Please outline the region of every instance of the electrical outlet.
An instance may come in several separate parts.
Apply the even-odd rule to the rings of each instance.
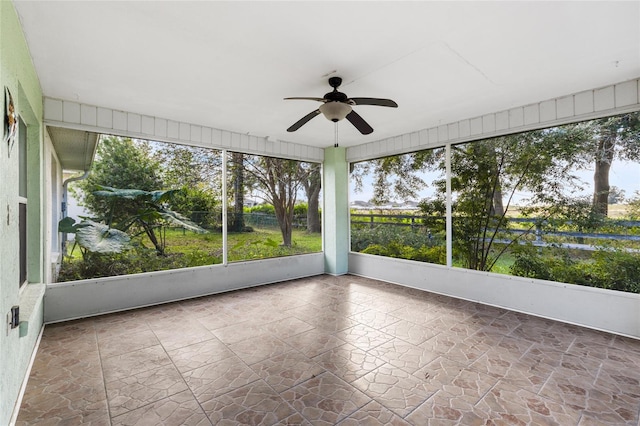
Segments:
[[[20,321],[19,314],[19,306],[16,305],[11,308],[10,317],[10,323],[11,329],[13,329],[19,326]]]

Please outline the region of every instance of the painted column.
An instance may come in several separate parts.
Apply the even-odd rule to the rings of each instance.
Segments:
[[[323,183],[323,209],[322,213],[325,262],[325,273],[337,275],[347,274],[348,270],[349,234],[348,181],[348,165],[346,159],[346,149],[341,147],[332,147],[324,149]]]

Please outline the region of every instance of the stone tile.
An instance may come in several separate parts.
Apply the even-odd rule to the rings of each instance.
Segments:
[[[309,357],[313,357],[344,344],[345,342],[333,335],[318,329],[313,329],[290,337],[284,340],[287,344]]]
[[[237,313],[232,313],[225,309],[221,309],[213,313],[209,313],[198,317],[197,321],[210,331],[229,326],[237,324],[240,322],[243,322],[244,318],[240,317]]]
[[[264,328],[277,337],[283,339],[312,329],[315,327],[295,317],[288,317],[283,319],[271,322],[264,325]]]
[[[616,365],[605,364],[603,365],[593,386],[587,390],[585,414],[606,424],[635,424],[639,421],[638,416],[640,409],[640,370]]]
[[[180,392],[187,390],[185,381],[173,365],[167,365],[151,370],[149,370],[119,379],[111,381],[106,384],[108,401],[110,410],[112,416],[116,416],[154,402]]]
[[[178,324],[164,325],[160,326],[154,325],[151,327],[164,348],[168,351],[191,345],[195,343],[206,341],[214,337],[211,331],[210,331],[200,323],[194,320],[189,320]]]
[[[498,382],[498,378],[468,368],[461,364],[441,356],[422,369],[416,372],[415,376],[424,380],[425,386],[431,393],[439,392],[441,396],[445,396],[468,402],[474,404],[490,389]]]
[[[134,311],[127,311],[127,312],[111,314],[95,318],[94,321],[95,330],[98,336],[105,337],[110,337],[124,335],[149,330],[149,325],[144,321],[139,320],[138,313]]]
[[[636,354],[640,354],[640,340],[626,337],[622,336],[615,336],[611,344],[612,347],[618,349],[625,351],[632,352]]]
[[[76,341],[88,338],[92,341],[95,341],[95,327],[93,319],[83,319],[63,323],[49,324],[44,327],[41,343],[41,347],[44,348],[50,345],[57,345],[70,340]]]
[[[498,424],[559,425],[570,425],[577,424],[581,415],[580,411],[555,400],[548,399],[544,397],[499,381],[496,386],[489,391],[475,407],[479,411],[483,413],[486,419],[491,419]]]
[[[274,424],[280,426],[311,426],[311,423],[304,418],[301,414],[296,412],[292,415]]]
[[[370,327],[363,324],[359,324],[334,334],[342,340],[366,351],[374,348],[393,339],[393,336]]]
[[[210,426],[211,424],[207,417],[193,396],[190,391],[183,391],[139,408],[113,418],[111,425],[116,426],[170,425],[199,426]]]
[[[109,415],[103,381],[95,381],[91,384],[79,385],[70,384],[63,389],[53,389],[35,395],[27,388],[16,423],[28,425],[40,423],[57,424],[77,424],[86,423],[99,425],[108,424]]]
[[[99,335],[98,341],[98,345],[100,349],[100,356],[105,358],[153,346],[161,344],[152,330],[148,329],[132,333],[117,335]]]
[[[419,345],[430,339],[441,332],[438,330],[423,326],[404,320],[400,320],[392,324],[381,329],[381,331],[415,345]]]
[[[470,364],[470,369],[499,378],[503,377],[511,370],[533,345],[530,341],[521,340],[505,337],[500,342],[493,346],[477,359]]]
[[[329,312],[324,312],[320,315],[305,319],[307,323],[320,330],[330,333],[342,332],[343,331],[359,324],[358,322],[345,316],[333,314]]]
[[[598,371],[588,370],[583,363],[580,363],[578,358],[573,357],[569,360],[563,362],[563,367],[558,367],[554,369],[539,393],[542,396],[561,403],[576,410],[583,410],[586,408],[590,390],[592,389]]]
[[[205,365],[214,363],[228,357],[233,356],[233,352],[225,345],[216,338],[212,339],[187,346],[167,352],[177,369],[182,373],[195,369]]]
[[[343,298],[337,303],[322,306],[321,309],[322,313],[327,314],[333,314],[348,317],[365,311],[369,309],[369,307],[365,305],[350,301],[352,295],[348,294]]]
[[[323,353],[313,358],[316,363],[326,370],[331,372],[342,379],[350,383],[385,363],[384,361],[367,352],[364,351],[350,344],[345,344]]]
[[[38,353],[31,370],[29,378],[29,391],[33,394],[37,394],[43,392],[49,393],[64,392],[68,385],[76,384],[81,385],[94,383],[96,381],[103,381],[102,371],[100,367],[101,363],[97,348],[84,351],[82,347],[74,350],[65,351],[63,355],[53,355],[47,350]]]
[[[188,386],[201,404],[223,394],[244,386],[259,379],[259,376],[247,366],[237,356],[232,356],[215,363],[206,365],[187,372],[183,374]]]
[[[297,412],[277,393],[263,381],[259,380],[203,403],[202,407],[214,425],[232,425],[236,424],[251,425],[271,425],[287,420]]]
[[[376,329],[381,329],[397,322],[401,319],[390,314],[386,313],[386,311],[382,312],[375,309],[370,309],[365,311],[351,315],[350,318],[355,320],[360,323]]]
[[[240,323],[212,330],[213,335],[224,343],[228,345],[240,342],[241,341],[270,333],[264,326],[250,325]]]
[[[249,365],[262,361],[269,358],[277,356],[293,349],[291,345],[280,339],[270,334],[265,334],[253,338],[249,338],[227,346],[242,360]]]
[[[334,425],[371,401],[369,397],[352,386],[330,373],[326,372],[282,393],[283,399],[289,403],[310,422],[315,425]]]
[[[565,333],[561,330],[555,330],[551,328],[552,323],[542,322],[542,319],[538,319],[535,323],[523,323],[509,334],[510,336],[523,339],[562,351],[566,351],[571,345],[576,338],[572,334]]]
[[[378,425],[403,426],[409,426],[410,424],[377,402],[373,401],[360,409],[339,423],[340,426],[354,426],[365,425],[374,426]]]
[[[369,353],[382,360],[394,366],[402,369],[410,374],[414,373],[438,357],[439,353],[427,347],[415,345],[399,339],[393,339],[369,351]]]
[[[278,392],[282,392],[304,381],[317,376],[324,372],[324,369],[309,358],[297,351],[293,350],[292,351],[269,358],[252,365],[251,368],[269,385]]]
[[[421,426],[425,426],[436,425],[440,426],[447,425],[471,425],[494,424],[486,414],[476,409],[473,404],[469,402],[446,393],[447,392],[439,391],[431,397],[412,412],[404,419],[412,425]]]
[[[171,364],[171,361],[162,346],[158,345],[106,358],[102,360],[103,373],[106,382],[117,380],[142,372],[154,369],[162,366]]]
[[[424,402],[429,397],[434,393],[427,388],[424,380],[421,380],[401,369],[385,363],[384,365],[366,374],[352,383],[357,388],[379,403],[401,417],[404,417]]]
[[[420,325],[425,326],[432,321],[433,321],[442,315],[441,312],[436,309],[422,307],[413,305],[403,306],[389,312],[393,315],[401,319]]]

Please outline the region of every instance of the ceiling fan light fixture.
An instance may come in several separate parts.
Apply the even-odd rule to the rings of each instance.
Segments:
[[[330,121],[337,122],[344,119],[352,110],[351,106],[342,102],[333,101],[329,102],[326,102],[319,107],[320,112]]]

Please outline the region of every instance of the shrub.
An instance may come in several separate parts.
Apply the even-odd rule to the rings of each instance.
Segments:
[[[561,282],[635,293],[640,293],[640,255],[632,252],[603,249],[595,251],[589,259],[569,256],[566,250],[559,249],[545,250],[544,254],[538,252],[531,247],[526,248],[518,248],[515,253],[515,261],[511,268],[511,273],[515,275]]]

